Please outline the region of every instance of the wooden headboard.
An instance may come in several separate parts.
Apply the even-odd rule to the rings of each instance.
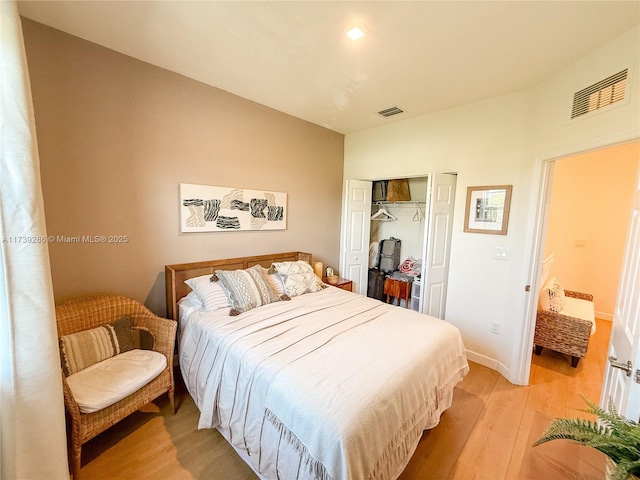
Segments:
[[[178,320],[178,308],[177,303],[180,299],[188,294],[191,290],[184,282],[186,279],[208,274],[213,274],[215,270],[230,270],[245,269],[257,264],[267,268],[274,262],[278,262],[302,260],[312,264],[312,255],[304,252],[289,252],[284,253],[216,260],[170,265],[165,266],[166,303],[167,309],[167,318]]]

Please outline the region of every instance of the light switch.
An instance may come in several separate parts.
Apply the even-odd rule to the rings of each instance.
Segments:
[[[509,249],[506,247],[495,247],[495,249],[494,258],[503,260],[507,260],[508,259]]]

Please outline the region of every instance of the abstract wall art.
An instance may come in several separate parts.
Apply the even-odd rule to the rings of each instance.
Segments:
[[[180,184],[180,214],[181,232],[203,232],[253,230],[281,230],[286,229],[287,204],[287,193],[191,184]]]

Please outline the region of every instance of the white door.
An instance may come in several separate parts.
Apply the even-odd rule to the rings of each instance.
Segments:
[[[341,235],[341,249],[340,270],[341,276],[353,280],[353,292],[366,295],[367,291],[371,208],[372,188],[372,181],[347,180],[345,187],[345,197],[344,195]]]
[[[640,421],[640,351],[639,347],[640,333],[640,179],[639,186],[635,193],[631,224],[622,275],[620,282],[612,329],[611,340],[608,354],[609,358],[601,400],[601,406],[606,407],[611,398],[619,413],[634,421]],[[620,368],[614,368],[614,364],[628,367],[626,371]]]
[[[453,217],[456,183],[457,175],[443,174],[434,174],[430,176],[428,225],[425,237],[425,250],[422,279],[421,305],[420,311],[431,316],[444,319],[446,303],[446,296]]]

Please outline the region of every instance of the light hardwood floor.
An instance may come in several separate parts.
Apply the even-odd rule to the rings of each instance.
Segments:
[[[545,349],[540,357],[533,354],[530,386],[514,386],[493,370],[471,362],[470,373],[456,389],[452,407],[444,413],[438,426],[424,433],[416,452],[399,480],[451,479],[524,480],[598,480],[604,478],[604,456],[590,449],[563,441],[556,441],[533,448],[532,444],[554,417],[588,417],[577,409],[584,408],[580,393],[594,400],[599,400],[611,327],[611,322],[597,320],[597,333],[592,337],[587,355],[575,369],[571,367],[569,357]],[[165,396],[137,412],[86,444],[83,450],[82,479],[181,479],[240,480],[257,478],[216,430],[197,430],[198,412],[192,400],[182,387],[177,390],[178,413],[172,416]]]

